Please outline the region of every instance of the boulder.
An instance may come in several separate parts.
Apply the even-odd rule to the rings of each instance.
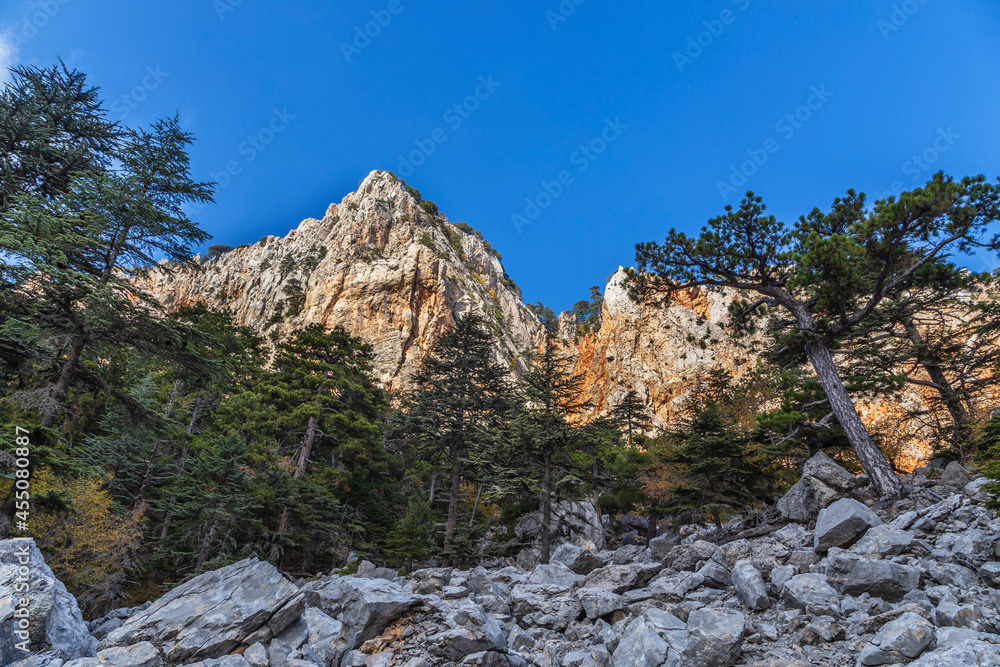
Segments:
[[[908,662],[916,658],[935,640],[935,627],[920,615],[909,612],[884,625],[861,652],[859,658],[860,665],[870,666]]]
[[[1000,588],[1000,562],[988,562],[979,568],[977,574],[984,584],[993,588]]]
[[[919,587],[921,576],[921,570],[915,566],[903,565],[889,561],[864,558],[845,552],[841,552],[829,557],[826,569],[826,576],[830,583],[842,594],[857,596],[867,593],[874,597],[879,597],[888,602],[899,602],[906,593]]]
[[[731,571],[723,564],[711,558],[697,573],[703,578],[704,585],[713,588],[724,589],[733,584]]]
[[[95,657],[78,659],[66,663],[63,667],[162,667],[164,662],[159,650],[151,642],[140,642],[130,646],[108,648],[102,651]]]
[[[588,618],[596,619],[626,607],[626,600],[622,596],[602,588],[582,588],[576,591],[577,598],[579,599]]]
[[[601,588],[619,594],[635,589],[644,587],[663,567],[658,564],[634,564],[632,565],[614,565],[597,569],[591,572],[583,581],[580,587],[595,588]]]
[[[587,575],[595,569],[604,565],[603,561],[600,559],[591,551],[569,543],[565,543],[556,548],[551,557],[551,562],[559,562],[565,565],[573,572],[580,575]]]
[[[349,649],[354,649],[380,633],[392,622],[420,601],[419,597],[406,593],[397,583],[379,579],[360,579],[352,577],[332,577],[307,583],[302,589],[309,606],[315,607],[343,623],[343,636]]]
[[[687,626],[688,633],[686,646],[682,652],[681,664],[685,667],[730,667],[735,664],[741,653],[746,621],[744,615],[738,611],[718,608],[709,609],[698,609],[690,614]]]
[[[814,551],[822,552],[834,547],[840,547],[851,544],[864,535],[869,528],[883,523],[879,517],[869,508],[856,500],[848,498],[842,498],[821,511],[817,520],[814,539]]]
[[[175,588],[144,610],[132,616],[119,628],[111,632],[101,643],[101,648],[129,645],[148,640],[159,647],[169,662],[179,662],[219,657],[229,652],[255,631],[267,623],[271,616],[296,594],[297,590],[272,564],[250,558],[199,576]]]
[[[341,656],[347,650],[347,646],[341,639],[343,624],[316,608],[307,607],[301,617],[306,627],[306,642],[314,654],[322,660],[324,664],[338,664]]]
[[[829,487],[843,493],[850,493],[855,487],[855,477],[823,452],[819,452],[810,458],[803,466],[802,476],[819,480]]]
[[[945,468],[939,480],[940,484],[956,489],[962,489],[974,479],[960,463],[952,460]]]
[[[777,507],[780,514],[785,520],[806,523],[810,522],[824,508],[828,506],[841,497],[840,493],[819,480],[811,477],[803,477],[797,482],[778,500]]]
[[[749,560],[742,560],[737,562],[731,573],[733,586],[738,597],[747,607],[753,610],[762,610],[770,607],[770,601],[767,595],[767,590],[760,574]]]
[[[575,573],[562,562],[556,562],[536,566],[528,577],[527,583],[537,585],[557,587],[563,590],[569,590],[580,581],[584,578]]]
[[[840,613],[840,597],[824,575],[816,573],[808,573],[794,576],[785,583],[781,590],[782,598],[789,607],[803,610],[807,613],[815,615],[827,615],[839,617]]]
[[[526,625],[533,625],[557,631],[562,631],[581,614],[582,606],[578,599],[560,587],[530,584],[519,584],[512,589],[509,598],[511,613]]]
[[[486,651],[498,651],[502,652],[507,650],[507,638],[504,629],[479,606],[466,600],[448,618],[449,629],[428,638],[428,643],[444,648],[446,656],[453,661],[460,661],[470,655]]]
[[[62,660],[69,660],[96,655],[97,642],[89,632],[76,600],[48,567],[33,540],[24,537],[0,541],[0,664],[9,664],[26,657],[26,653],[18,646],[27,638],[31,652],[45,651],[49,655]],[[19,614],[26,613],[28,638],[16,633],[26,631],[19,627]],[[26,607],[19,604],[21,599],[28,601]],[[30,595],[23,595],[25,585]]]
[[[1000,645],[988,643],[980,640],[965,640],[941,650],[937,650],[923,655],[918,659],[910,663],[908,667],[962,667],[1000,665]]]
[[[563,658],[561,665],[563,667],[610,667],[613,665],[611,655],[605,647],[601,646],[597,646],[581,650],[568,652]]]
[[[553,546],[569,543],[586,549],[599,550],[606,548],[606,543],[603,526],[596,509],[592,503],[584,501],[571,502],[563,501],[552,505],[550,530]],[[540,534],[542,524],[540,511],[536,511],[521,519],[515,526],[515,533],[522,542]]]
[[[659,667],[667,660],[669,648],[667,643],[640,617],[632,620],[626,628],[620,642],[612,655],[612,664],[616,667]]]
[[[654,559],[662,561],[667,556],[671,549],[679,543],[681,537],[677,534],[672,532],[667,532],[649,541],[647,545],[653,555]]]
[[[890,525],[885,524],[874,526],[868,529],[864,536],[853,546],[852,550],[865,556],[886,558],[900,554],[909,549],[915,537],[915,533],[911,531],[906,531]]]

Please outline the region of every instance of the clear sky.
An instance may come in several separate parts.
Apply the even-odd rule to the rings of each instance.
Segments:
[[[220,243],[236,245],[270,234],[283,235],[305,217],[319,217],[373,169],[391,169],[439,205],[451,220],[472,223],[503,255],[507,271],[523,289],[525,298],[564,310],[632,258],[636,241],[661,240],[669,227],[695,230],[750,188],[762,195],[774,214],[789,222],[851,188],[882,193],[918,186],[940,168],[953,175],[1000,175],[1000,4],[993,0],[890,0],[793,3],[757,0],[714,0],[683,3],[552,0],[459,3],[428,0],[359,0],[351,2],[244,0],[174,0],[168,3],[107,0],[4,0],[0,5],[0,61],[51,64],[59,57],[87,73],[102,90],[114,117],[135,125],[177,112],[199,140],[191,152],[196,177],[220,181],[217,204],[192,215]],[[969,264],[979,270],[995,267],[996,259],[982,257]]]

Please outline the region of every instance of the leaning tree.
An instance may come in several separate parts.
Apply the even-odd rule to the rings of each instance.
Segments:
[[[1000,249],[997,238],[987,239],[989,225],[1000,218],[1000,186],[988,182],[982,175],[957,181],[939,172],[924,187],[865,206],[865,195],[849,190],[844,198],[836,198],[828,213],[815,209],[790,228],[766,213],[761,198],[749,192],[737,211],[727,205],[725,214],[709,221],[696,238],[671,229],[664,243],[641,243],[636,246],[637,269],[630,271],[628,280],[633,298],[665,305],[671,293],[698,286],[714,286],[756,293],[757,299],[748,303],[741,315],[745,317],[770,307],[786,318],[790,329],[783,342],[801,348],[816,372],[834,416],[843,429],[867,475],[883,498],[900,497],[903,487],[863,424],[831,353],[847,336],[865,327],[881,305],[909,293],[912,287],[951,267],[950,258],[955,253],[970,254],[980,248]]]

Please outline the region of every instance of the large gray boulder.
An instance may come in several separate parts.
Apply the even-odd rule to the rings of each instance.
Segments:
[[[795,576],[785,582],[781,590],[782,598],[789,607],[803,610],[807,613],[815,615],[826,615],[840,617],[840,597],[824,575],[816,573],[808,573]]]
[[[595,569],[604,565],[603,561],[594,554],[593,551],[568,543],[558,546],[552,555],[551,561],[563,563],[573,572],[580,575],[587,575]]]
[[[974,479],[968,472],[959,462],[951,461],[945,468],[939,481],[943,485],[951,487],[955,489],[962,489]]]
[[[287,581],[273,565],[251,558],[212,572],[205,573],[177,587],[142,611],[132,616],[119,628],[111,632],[100,644],[101,649],[147,641],[157,646],[169,662],[175,663],[220,657],[238,646],[249,635],[260,628],[297,593],[296,587]]]
[[[527,583],[531,584],[558,587],[564,590],[568,590],[581,581],[584,577],[573,572],[568,566],[561,562],[555,562],[548,564],[542,564],[535,567],[530,574],[528,578]]]
[[[325,613],[343,623],[343,635],[348,650],[353,649],[382,632],[389,624],[420,602],[419,598],[404,591],[397,583],[379,579],[360,579],[352,577],[332,577],[308,583],[303,589],[308,606],[317,607]]]
[[[935,639],[935,627],[922,616],[908,611],[896,619],[884,625],[860,654],[859,661],[861,665],[870,666],[889,664],[904,663],[917,658]]]
[[[842,498],[821,511],[817,520],[814,538],[814,550],[822,552],[834,547],[840,547],[851,544],[864,535],[870,527],[882,525],[882,520],[869,508],[856,500],[848,498]]]
[[[667,660],[669,648],[668,644],[641,617],[632,620],[626,628],[622,638],[614,652],[612,658],[614,667],[659,667]]]
[[[588,619],[596,619],[618,610],[624,609],[627,603],[624,597],[603,588],[582,588],[576,591],[577,597],[580,601]]]
[[[596,509],[592,503],[584,501],[563,501],[552,505],[550,528],[553,546],[570,543],[588,550],[603,550],[606,546],[603,525]],[[521,519],[515,526],[515,533],[521,541],[537,537],[541,533],[542,519],[541,511],[536,511]]]
[[[749,608],[753,610],[762,610],[770,607],[770,601],[767,594],[767,589],[760,574],[749,560],[742,560],[737,562],[731,572],[732,584],[739,599]]]
[[[996,665],[1000,665],[1000,644],[993,644],[977,639],[969,639],[945,648],[923,654],[919,659],[909,663],[909,667],[984,667]]]
[[[526,625],[533,625],[557,631],[562,631],[581,614],[582,606],[578,599],[561,587],[530,584],[518,584],[511,591],[509,598],[511,613]]]
[[[742,650],[742,642],[745,632],[746,620],[743,614],[735,610],[717,608],[709,609],[698,609],[690,614],[687,626],[688,633],[686,646],[683,651],[681,661],[682,667],[730,667],[736,663]]]
[[[461,661],[470,655],[486,651],[507,651],[507,638],[504,629],[484,611],[482,607],[466,600],[461,603],[448,617],[447,622],[450,627],[443,632],[428,637],[428,644],[444,648],[444,654],[451,660],[456,662]]]
[[[826,576],[830,583],[842,594],[857,596],[867,592],[873,597],[879,597],[888,602],[899,602],[907,592],[920,588],[921,571],[918,567],[900,564],[889,561],[864,558],[850,553],[840,552],[829,557],[826,569]]]
[[[643,587],[659,572],[663,569],[661,564],[637,564],[627,565],[614,565],[594,570],[584,579],[580,587],[595,588],[601,588],[621,595],[627,591]]]
[[[164,662],[159,650],[151,642],[141,642],[130,646],[114,647],[103,650],[96,657],[84,658],[68,662],[62,667],[162,667]]]
[[[785,495],[780,498],[777,504],[777,508],[780,514],[785,520],[803,523],[807,523],[814,519],[821,510],[836,501],[841,495],[837,490],[830,487],[820,480],[810,477],[803,477],[794,484]]]
[[[25,646],[32,652],[44,651],[60,660],[69,660],[96,655],[97,641],[90,635],[76,600],[48,567],[32,539],[18,538],[0,541],[0,664],[9,664],[27,657]],[[20,600],[24,600],[28,603],[22,607]]]
[[[851,473],[831,459],[825,452],[819,452],[809,459],[803,466],[802,476],[816,479],[822,482],[827,486],[843,493],[849,493],[855,488],[856,482],[855,478]]]
[[[852,547],[852,551],[869,557],[884,558],[898,555],[909,549],[915,537],[915,532],[902,530],[892,525],[884,524],[874,526],[868,529],[864,536]]]

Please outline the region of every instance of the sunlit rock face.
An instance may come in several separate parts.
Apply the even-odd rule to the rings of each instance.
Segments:
[[[495,357],[517,374],[525,370],[523,354],[540,343],[540,323],[521,299],[520,291],[506,275],[499,256],[479,234],[461,223],[452,223],[390,172],[374,171],[360,183],[358,190],[328,208],[322,219],[306,219],[284,237],[269,236],[210,259],[196,258],[195,266],[157,266],[140,279],[143,286],[171,311],[198,302],[232,311],[238,324],[249,326],[274,343],[285,339],[293,332],[315,322],[329,328],[340,326],[374,346],[374,376],[392,393],[412,387],[412,375],[431,346],[464,312],[479,311],[497,336]],[[576,370],[585,377],[585,392],[592,405],[583,420],[608,412],[632,389],[645,401],[658,431],[674,423],[689,408],[695,383],[713,369],[722,368],[739,377],[754,370],[762,339],[751,337],[735,341],[724,327],[735,292],[714,288],[695,288],[674,294],[665,307],[633,303],[624,284],[625,272],[620,268],[606,282],[601,325],[598,331],[579,336],[564,318],[561,333]],[[910,469],[926,456],[928,446],[917,421],[905,417],[929,404],[927,390],[905,389],[899,396],[858,403],[863,419],[899,445],[898,465]]]
[[[440,336],[451,327],[457,316],[469,311],[481,312],[498,335],[496,358],[513,368],[524,367],[518,355],[534,344],[540,325],[522,302],[518,288],[506,277],[499,257],[477,233],[468,233],[424,210],[405,184],[390,173],[375,171],[362,181],[357,191],[329,207],[322,219],[306,219],[283,238],[269,236],[211,259],[198,260],[199,268],[156,266],[143,281],[145,288],[170,310],[199,302],[232,311],[238,324],[249,326],[274,341],[285,339],[294,331],[316,322],[327,328],[340,326],[374,346],[376,378],[389,390],[405,389],[420,359]],[[302,303],[298,313],[286,314],[296,299]]]

